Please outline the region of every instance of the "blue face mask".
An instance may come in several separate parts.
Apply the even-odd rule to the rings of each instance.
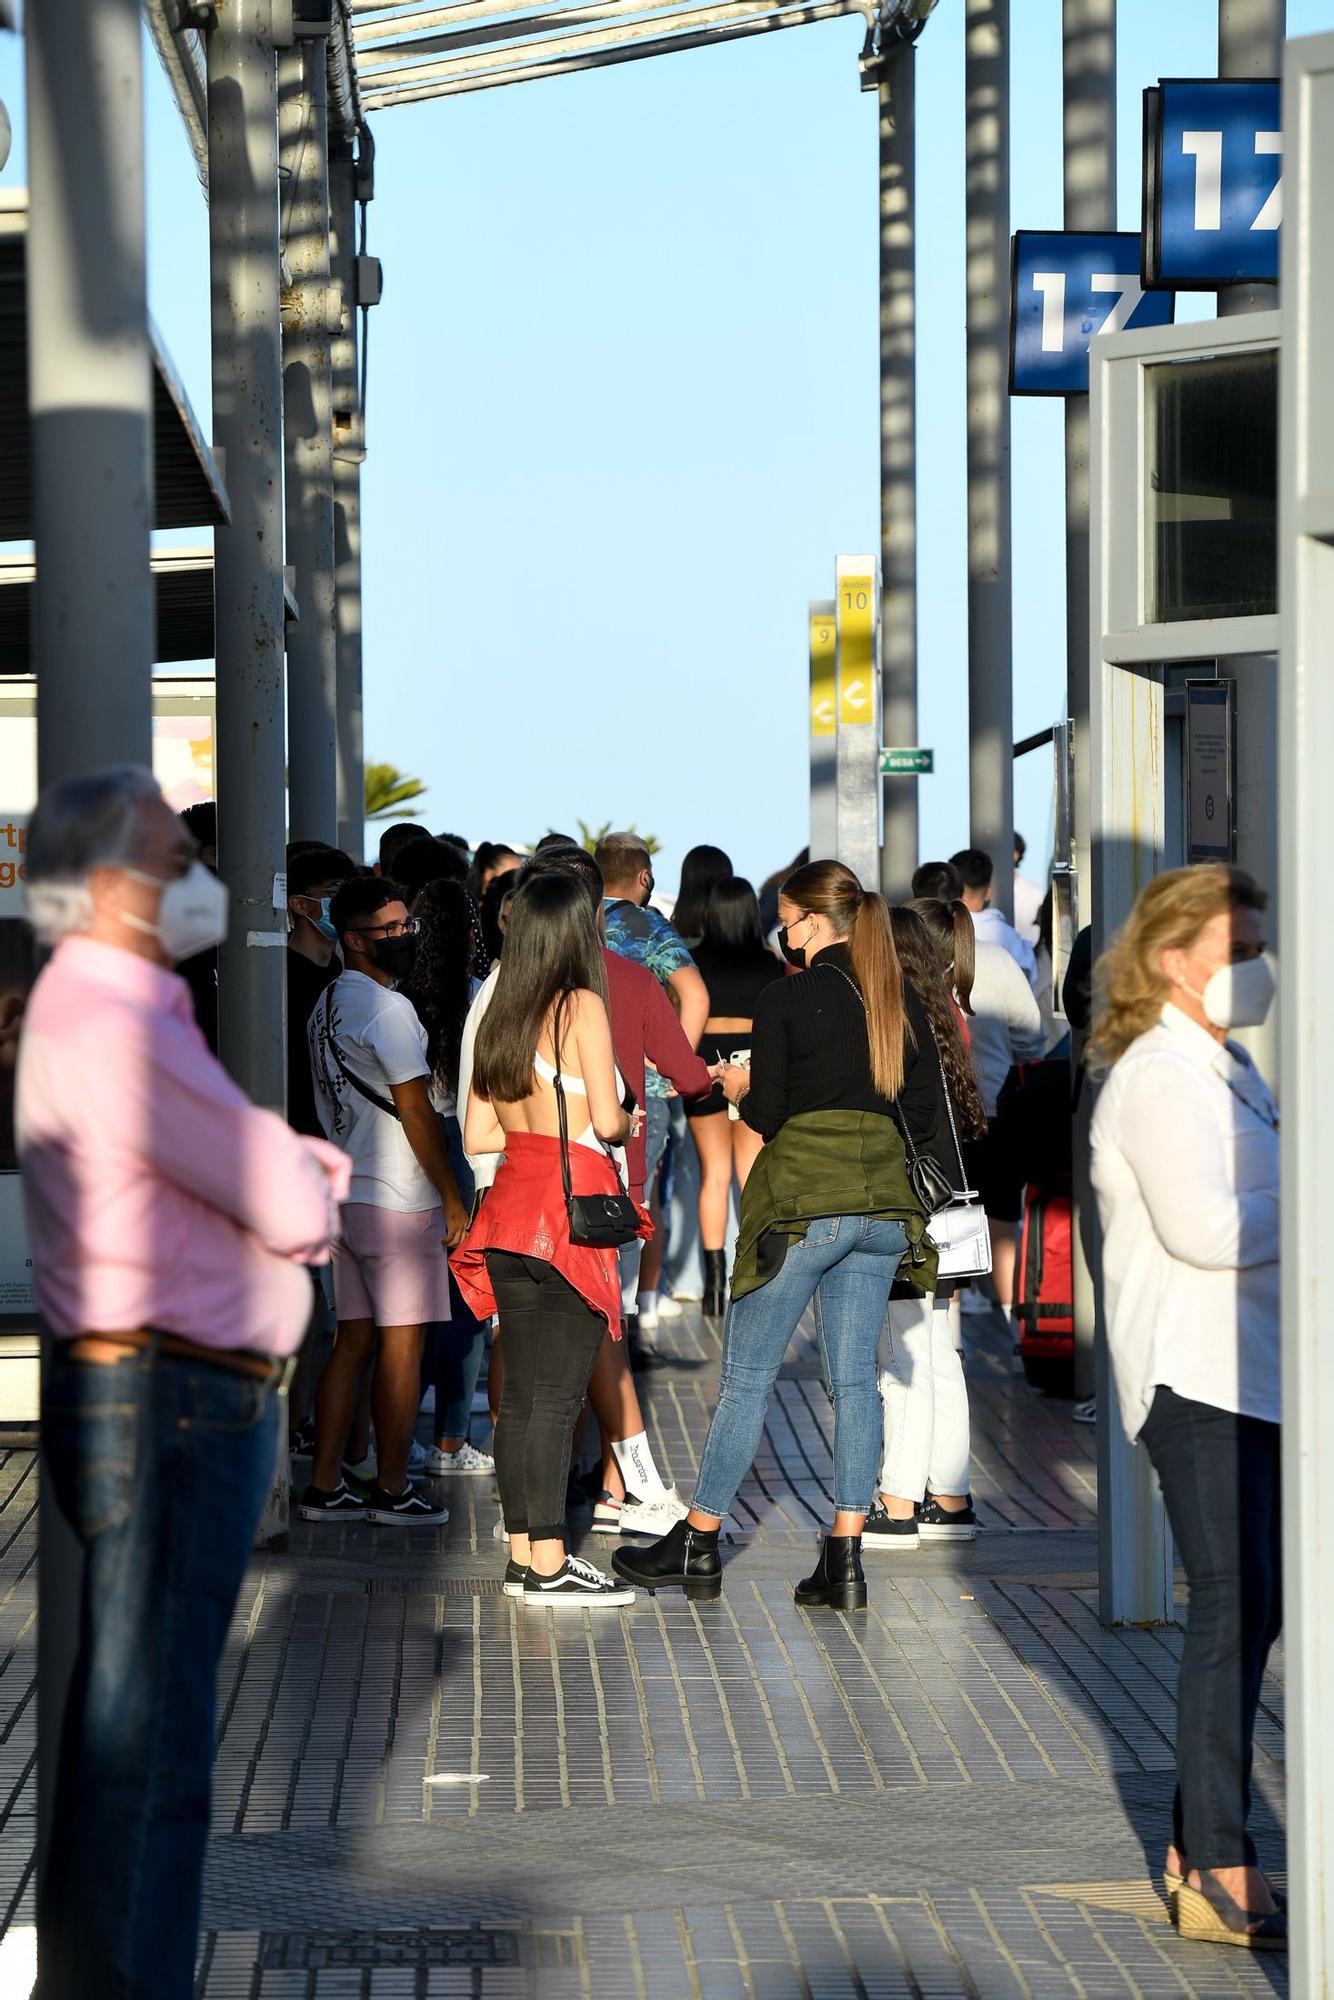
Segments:
[[[338,945],[339,939],[337,931],[330,920],[331,897],[320,898],[320,917],[307,919],[320,934],[334,945]],[[302,898],[307,901],[314,899]]]

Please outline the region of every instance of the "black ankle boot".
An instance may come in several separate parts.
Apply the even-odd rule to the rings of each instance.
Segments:
[[[704,1253],[705,1281],[702,1308],[704,1316],[710,1318],[720,1318],[726,1314],[728,1283],[725,1251],[705,1251]]]
[[[612,1568],[619,1577],[653,1593],[659,1588],[680,1586],[690,1600],[716,1598],[721,1590],[721,1562],[718,1550],[719,1530],[702,1531],[681,1520],[662,1539],[641,1547],[620,1546],[612,1556]]]
[[[824,1539],[819,1561],[813,1574],[797,1584],[794,1591],[796,1605],[810,1607],[818,1606],[844,1611],[863,1609],[867,1606],[867,1591],[861,1560],[861,1536],[828,1536]]]

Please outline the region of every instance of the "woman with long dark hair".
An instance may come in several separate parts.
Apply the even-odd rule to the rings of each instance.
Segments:
[[[717,883],[700,910],[701,936],[691,953],[708,989],[710,1010],[698,1051],[710,1067],[749,1046],[756,1004],[764,987],[784,977],[782,965],[762,944],[758,903],[749,881],[729,875]],[[700,1165],[699,1224],[705,1263],[704,1316],[721,1319],[726,1309],[727,1274],[724,1248],[733,1178],[742,1191],[763,1140],[744,1120],[729,1118],[727,1100],[719,1084],[705,1098],[692,1100],[685,1109]]]
[[[747,1180],[723,1349],[721,1388],[687,1519],[643,1551],[619,1550],[612,1561],[618,1574],[649,1589],[678,1584],[695,1596],[715,1596],[721,1586],[718,1532],[758,1448],[771,1393],[790,1340],[812,1302],[824,1367],[835,1400],[834,1523],[814,1573],[795,1588],[798,1604],[848,1610],[866,1605],[860,1538],[880,1463],[883,1425],[875,1356],[892,1282],[905,1257],[924,1291],[934,1287],[936,1260],[909,1177],[901,1123],[913,1136],[934,1131],[941,1115],[940,1071],[923,1002],[902,974],[884,901],[837,861],[821,861],[799,869],[785,881],[779,899],[781,948],[801,974],[765,987],[755,1006],[751,1067],[727,1066],[722,1086],[747,1123],[766,1143]]]
[[[691,950],[705,932],[705,914],[711,897],[718,884],[733,876],[732,861],[722,849],[708,844],[699,844],[689,850],[683,860],[677,898],[672,913],[673,927]]]
[[[480,920],[471,896],[458,878],[432,878],[410,904],[417,923],[417,947],[412,974],[402,985],[426,1031],[432,1100],[442,1121],[447,1146],[463,1200],[470,1205],[476,1189],[463,1144],[457,1101],[460,1051],[467,1010],[478,985],[474,972],[480,945]],[[494,1474],[494,1459],[469,1441],[471,1410],[486,1343],[487,1322],[473,1314],[450,1273],[451,1319],[434,1327],[428,1351],[435,1406],[432,1444],[423,1469],[434,1476]]]
[[[620,1182],[609,1148],[630,1138],[638,1115],[614,1064],[605,974],[594,906],[582,882],[564,874],[533,875],[514,895],[495,991],[477,1033],[464,1131],[469,1153],[504,1153],[496,1178],[452,1264],[460,1286],[475,1313],[499,1314],[506,1378],[494,1443],[503,1514],[512,1545],[504,1590],[536,1605],[617,1605],[634,1595],[565,1551],[565,1502],[574,1427],[604,1335],[621,1336],[618,1252],[573,1244],[561,1176],[564,1150],[574,1194],[615,1194]],[[559,1091],[565,1099],[569,1145],[560,1138]]]
[[[896,1282],[885,1319],[880,1384],[884,1413],[884,1451],[879,1497],[866,1521],[864,1549],[916,1548],[921,1540],[972,1540],[977,1526],[969,1490],[970,1431],[967,1392],[958,1346],[955,1286],[946,1279],[930,1298]],[[966,957],[971,957],[973,927],[966,908],[932,900],[890,910],[891,926],[902,969],[924,1005],[948,1098],[944,1123],[933,1133],[913,1134],[919,1152],[931,1158],[958,1194],[966,1192],[966,1174],[955,1146],[985,1131],[985,1115],[973,1076],[954,990],[956,941],[967,930]],[[971,986],[971,964],[964,964],[965,986]],[[954,908],[962,913],[962,927],[955,925]]]

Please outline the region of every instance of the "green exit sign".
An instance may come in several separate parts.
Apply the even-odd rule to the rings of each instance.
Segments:
[[[932,749],[914,747],[910,748],[882,748],[880,755],[880,775],[930,775],[934,773],[934,753]]]

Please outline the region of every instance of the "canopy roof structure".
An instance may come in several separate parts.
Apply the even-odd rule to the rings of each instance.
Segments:
[[[27,293],[25,268],[26,208],[0,209],[0,541],[25,541],[32,537],[31,454],[27,338]],[[213,526],[228,519],[228,503],[224,484],[213,454],[158,334],[150,332],[154,382],[154,528],[167,529]]]
[[[155,549],[151,558],[154,589],[156,643],[153,661],[159,665],[211,660],[214,653],[214,583],[213,554],[210,548]],[[28,555],[0,556],[0,676],[26,675],[29,671],[32,597],[36,562]],[[286,620],[290,626],[299,614],[289,578],[285,586]]]
[[[508,0],[455,0],[436,6],[380,0],[351,0],[356,68],[362,102],[367,111],[630,62],[859,13],[871,29],[879,10],[870,0],[709,0],[709,4],[682,7],[649,0],[591,0],[579,5],[558,4],[524,12]]]

